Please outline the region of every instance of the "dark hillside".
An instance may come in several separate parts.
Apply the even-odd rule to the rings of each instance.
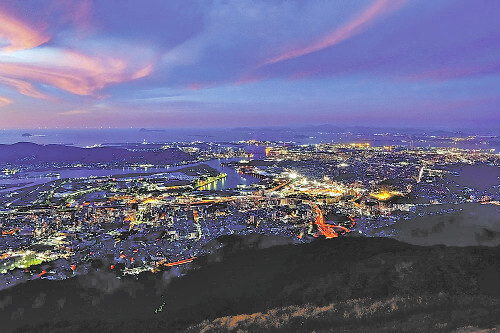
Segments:
[[[241,249],[245,241],[240,237],[225,237],[222,241],[227,244],[218,253],[195,261],[198,268],[179,279],[170,279],[180,272],[172,270],[159,274],[143,274],[139,278],[117,279],[109,272],[102,270],[64,281],[38,280],[0,292],[1,321],[20,328],[19,332],[53,332],[60,328],[60,332],[149,331],[185,330],[189,325],[195,331],[209,325],[224,330],[229,328],[215,318],[285,309],[276,318],[288,312],[288,316],[298,311],[303,314],[303,321],[311,323],[313,329],[318,316],[312,315],[315,309],[338,304],[343,312],[324,310],[318,328],[324,329],[341,319],[344,329],[357,323],[356,311],[364,313],[375,306],[376,317],[364,316],[368,324],[374,317],[383,331],[384,323],[397,322],[409,316],[443,324],[447,332],[453,327],[472,325],[480,327],[492,327],[499,324],[500,277],[500,248],[476,247],[457,248],[441,246],[421,247],[383,238],[345,238],[329,240],[318,240],[310,244],[277,246],[261,249]],[[241,329],[252,331],[276,327],[263,320],[261,325],[243,321]],[[451,305],[455,306],[456,313],[460,320],[445,316]],[[282,327],[293,327],[295,322],[285,320]],[[392,311],[390,316],[384,314],[387,306]],[[465,308],[476,309],[469,314]]]

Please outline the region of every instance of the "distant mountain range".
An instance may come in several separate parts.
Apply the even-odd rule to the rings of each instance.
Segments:
[[[330,124],[323,124],[321,125],[308,125],[292,127],[271,126],[267,127],[236,127],[231,129],[232,131],[239,132],[304,132],[310,134],[321,132],[340,133],[353,133],[367,135],[372,135],[378,133],[385,133],[411,135],[457,136],[480,135],[492,135],[496,136],[500,135],[500,131],[493,129],[473,129],[451,130],[427,129],[405,127],[407,128],[379,127],[357,126],[345,126]]]
[[[53,144],[47,145],[39,145],[34,143],[24,142],[8,145],[0,145],[0,163],[10,163],[23,165],[56,162],[107,163],[113,162],[136,163],[170,163],[194,159],[189,154],[185,153],[178,149],[172,148],[156,151],[133,151],[122,148],[114,147],[102,147],[84,148]]]

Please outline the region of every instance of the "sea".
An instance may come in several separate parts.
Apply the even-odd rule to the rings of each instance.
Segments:
[[[433,135],[429,132],[421,133],[417,130],[390,130],[367,128],[338,128],[317,126],[319,127],[287,128],[274,127],[254,128],[182,128],[160,129],[142,129],[132,128],[120,129],[112,128],[90,129],[40,129],[18,130],[0,130],[0,144],[11,144],[19,142],[32,142],[38,144],[58,144],[85,147],[97,145],[119,145],[139,143],[147,143],[154,144],[197,141],[222,143],[227,142],[255,140],[259,141],[292,142],[300,144],[331,143],[369,143],[373,146],[395,145],[421,147],[451,147],[469,149],[494,150],[498,153],[500,149],[500,136],[479,137],[474,140],[453,141],[448,138],[455,135],[450,132]]]
[[[82,147],[96,145],[108,145],[134,143],[162,143],[202,141],[207,142],[227,142],[245,140],[294,141],[294,133],[284,131],[256,130],[234,129],[188,129],[184,128],[166,129],[106,129],[60,129],[18,130],[6,130],[0,131],[0,144],[12,144],[18,142],[31,142],[39,144],[55,144],[72,145]]]

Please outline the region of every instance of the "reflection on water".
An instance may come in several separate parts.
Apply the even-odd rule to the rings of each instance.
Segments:
[[[213,183],[207,185],[199,189],[202,190],[218,190],[235,188],[238,185],[250,185],[258,182],[260,179],[247,175],[243,176],[234,169],[230,167],[222,167],[220,163],[226,163],[232,161],[238,161],[242,159],[235,158],[233,159],[224,159],[212,160],[204,163],[216,169],[220,172],[227,174],[227,177],[219,180]]]
[[[206,191],[213,191],[217,190],[226,189],[226,178],[221,178],[223,179],[218,180],[207,185],[199,188],[199,190]]]
[[[170,167],[128,167],[108,169],[97,168],[67,169],[57,170],[57,174],[50,171],[45,171],[27,172],[15,175],[15,178],[0,178],[0,184],[21,185],[15,189],[20,189],[24,187],[41,184],[59,179],[72,178],[104,177],[109,176],[130,174],[132,173],[136,174],[173,171],[183,168],[202,164],[206,164],[219,171],[227,174],[227,177],[205,186],[200,190],[218,190],[234,188],[238,185],[248,185],[256,183],[259,179],[249,176],[242,176],[232,168],[228,167],[222,167],[220,163],[240,160],[238,157],[231,159],[221,159]],[[11,191],[13,189],[5,189],[0,192]]]

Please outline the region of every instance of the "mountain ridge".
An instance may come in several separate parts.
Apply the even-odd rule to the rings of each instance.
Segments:
[[[0,292],[0,299],[3,303],[0,316],[3,322],[11,320],[13,329],[17,327],[19,332],[48,332],[72,328],[77,332],[92,331],[92,322],[96,323],[95,331],[112,332],[114,328],[125,327],[124,331],[155,331],[157,326],[170,330],[184,330],[215,321],[219,318],[266,312],[275,309],[291,307],[314,309],[359,299],[368,299],[361,308],[371,308],[369,303],[386,302],[394,297],[399,308],[403,309],[407,298],[409,307],[417,305],[418,297],[427,297],[431,300],[444,294],[448,300],[433,305],[431,301],[421,314],[439,322],[448,305],[458,302],[468,302],[480,311],[463,320],[448,318],[447,331],[453,326],[482,325],[490,328],[500,323],[492,319],[500,301],[500,247],[474,247],[416,246],[385,238],[343,238],[332,240],[317,240],[307,244],[295,245],[283,245],[261,248],[255,247],[256,241],[247,242],[244,237],[229,236],[219,240],[224,246],[214,253],[197,259],[187,274],[182,267],[169,269],[160,274],[144,273],[136,278],[118,279],[104,265],[95,264],[95,270],[87,275],[61,281],[38,280]],[[38,322],[25,323],[26,318],[43,318]],[[261,326],[258,330],[266,330],[274,327]],[[440,317],[433,317],[433,311],[439,311]],[[381,316],[388,322],[395,318]],[[349,328],[349,320],[341,324]],[[352,306],[345,311],[356,311]]]

